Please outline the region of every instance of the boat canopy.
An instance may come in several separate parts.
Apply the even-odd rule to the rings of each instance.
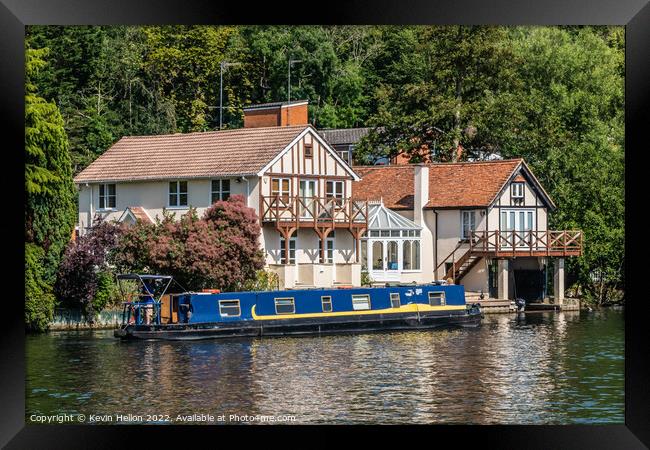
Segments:
[[[155,280],[160,279],[169,280],[174,277],[167,275],[162,275],[140,274],[118,274],[117,277],[118,280]]]

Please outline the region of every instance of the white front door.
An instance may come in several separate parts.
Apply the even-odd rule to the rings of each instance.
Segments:
[[[399,281],[401,276],[400,246],[398,241],[392,240],[373,240],[369,246],[368,250],[369,266],[371,268],[370,273],[371,278],[376,281]]]
[[[501,247],[524,246],[529,246],[531,237],[529,232],[535,228],[535,217],[534,210],[530,209],[517,209],[515,210],[502,210],[500,222]]]

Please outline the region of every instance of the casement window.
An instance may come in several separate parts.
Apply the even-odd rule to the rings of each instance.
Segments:
[[[230,196],[230,179],[219,179],[217,180],[211,180],[211,203],[221,200],[227,200]]]
[[[337,204],[342,204],[344,196],[344,181],[326,181],[326,196],[327,200],[334,199]]]
[[[432,306],[444,306],[445,304],[445,292],[443,291],[430,291],[428,294],[429,300],[429,304]]]
[[[116,208],[116,184],[101,184],[99,187],[99,209],[109,209]]]
[[[334,255],[335,232],[333,229],[328,235],[325,241],[326,245],[325,254],[325,260],[319,262],[324,263],[333,263]],[[321,239],[319,239],[319,259],[322,251],[322,246],[323,244]]]
[[[398,293],[392,293],[390,294],[391,306],[393,308],[399,308],[401,304],[400,301],[400,294]]]
[[[514,199],[520,199],[524,198],[524,183],[522,182],[513,182],[511,185],[511,197]]]
[[[371,308],[370,299],[369,295],[364,294],[362,295],[352,295],[352,302],[353,310],[370,310]]]
[[[403,270],[420,270],[420,241],[403,241]]]
[[[306,158],[312,158],[313,156],[313,145],[311,144],[305,144],[304,147],[304,154]]]
[[[169,207],[179,207],[188,205],[188,186],[187,181],[174,181],[169,183]]]
[[[343,150],[337,152],[341,159],[351,166],[351,152],[348,150]]]
[[[462,225],[461,232],[461,239],[465,240],[471,238],[471,232],[476,230],[476,215],[475,211],[461,211],[461,221]]]
[[[321,297],[322,307],[322,311],[325,312],[331,312],[332,310],[332,300],[331,296],[323,296]]]
[[[238,317],[241,315],[240,300],[219,300],[219,312],[222,317]]]
[[[275,308],[276,314],[295,314],[295,302],[294,298],[275,298]]]
[[[287,263],[286,258],[285,239],[281,237],[280,240],[280,264],[295,264],[296,262],[296,243],[297,237],[291,237],[289,243],[289,262]]]
[[[280,201],[287,203],[289,202],[290,194],[290,179],[286,178],[271,178],[271,197],[279,197]]]

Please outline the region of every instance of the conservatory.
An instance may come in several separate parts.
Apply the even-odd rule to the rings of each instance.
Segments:
[[[412,221],[385,207],[381,202],[369,204],[368,217],[368,229],[361,242],[361,257],[362,269],[368,272],[373,281],[386,282],[399,282],[403,273],[421,272],[421,232],[422,228]]]

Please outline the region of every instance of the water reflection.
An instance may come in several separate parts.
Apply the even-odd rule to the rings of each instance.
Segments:
[[[620,311],[593,312],[530,313],[515,315],[487,315],[479,329],[387,333],[341,336],[182,342],[121,342],[113,338],[111,332],[59,333],[27,337],[27,413],[141,414],[232,414],[295,415],[298,423],[623,423],[623,319]]]

